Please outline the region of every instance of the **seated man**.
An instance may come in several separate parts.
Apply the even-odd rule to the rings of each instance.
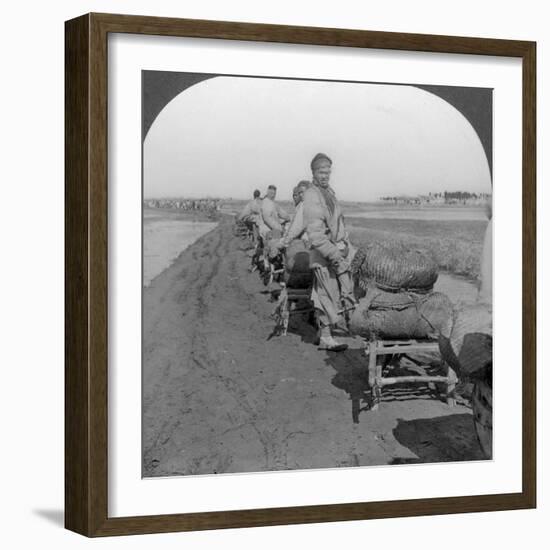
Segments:
[[[269,185],[267,191],[266,195],[262,201],[261,212],[262,221],[274,237],[280,237],[282,233],[282,225],[290,220],[290,216],[278,205],[275,203],[276,189],[275,185]]]
[[[258,229],[260,224],[261,212],[261,206],[260,191],[256,189],[253,193],[253,199],[247,203],[237,218],[238,221],[242,221],[251,226],[254,233],[255,239],[258,235]]]
[[[291,221],[287,226],[282,237],[278,240],[271,242],[269,254],[272,257],[280,253],[281,249],[287,248],[292,241],[296,239],[303,239],[307,244],[307,235],[305,228],[303,214],[303,197],[306,190],[310,186],[310,181],[302,180],[296,186],[293,190],[293,199],[295,206],[295,211]]]
[[[278,246],[280,248],[286,248],[293,240],[301,238],[307,242],[307,235],[304,223],[303,210],[303,202],[304,194],[310,185],[310,181],[302,180],[298,184],[293,191],[293,198],[295,206],[295,213],[290,223],[284,233],[283,238],[279,241]]]

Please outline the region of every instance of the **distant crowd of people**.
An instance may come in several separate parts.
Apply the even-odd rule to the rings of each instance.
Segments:
[[[238,221],[249,225],[257,238],[270,248],[275,248],[282,251],[295,239],[302,239],[310,251],[311,265],[313,273],[313,283],[311,291],[311,300],[316,313],[319,348],[335,351],[345,350],[347,346],[335,340],[332,333],[334,328],[341,322],[343,313],[356,307],[350,267],[353,252],[345,226],[341,209],[335,193],[329,182],[332,170],[332,161],[325,153],[317,153],[310,163],[312,177],[311,181],[301,180],[293,190],[293,196],[295,211],[292,217],[275,202],[277,188],[273,185],[269,185],[263,198],[259,190],[254,191],[252,200],[248,202],[238,217]]]
[[[220,210],[221,206],[221,199],[213,199],[207,198],[205,199],[149,199],[144,201],[144,206],[151,208],[167,208],[188,211],[192,211],[215,212]]]

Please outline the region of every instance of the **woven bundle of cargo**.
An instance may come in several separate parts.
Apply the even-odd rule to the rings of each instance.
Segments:
[[[462,378],[490,380],[492,373],[493,342],[492,325],[492,308],[490,304],[481,303],[463,304],[455,308],[450,329],[441,333],[439,341],[441,354],[446,361],[458,374]]]
[[[486,458],[492,458],[492,416],[493,342],[492,309],[491,305],[486,303],[475,303],[455,308],[450,329],[442,333],[439,339],[439,346],[442,358],[456,371],[460,378],[468,380],[474,384],[471,399],[475,429],[483,452]]]
[[[453,305],[445,294],[432,291],[439,275],[437,264],[425,254],[416,250],[411,250],[399,243],[389,242],[387,243],[376,243],[358,250],[352,262],[352,270],[359,304],[350,317],[350,329],[353,333],[369,339],[379,338],[384,339],[437,339],[442,330],[447,330],[452,320]]]

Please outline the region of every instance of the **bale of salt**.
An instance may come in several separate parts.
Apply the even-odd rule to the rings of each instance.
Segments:
[[[360,299],[358,305],[350,317],[350,330],[353,334],[368,338],[382,338],[393,339],[402,338],[437,339],[441,331],[445,330],[450,324],[452,317],[452,304],[445,294],[437,292],[426,294],[418,294],[410,292],[386,292],[371,284],[367,289],[364,297]]]
[[[377,242],[365,247],[359,248],[352,263],[352,273],[358,284],[364,286],[370,282],[374,282],[382,290],[394,291],[405,290],[419,293],[431,291],[438,277],[438,267],[435,261],[419,250],[411,249],[399,242],[389,241],[383,243]]]

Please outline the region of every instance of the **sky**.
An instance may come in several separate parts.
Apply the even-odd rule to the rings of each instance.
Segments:
[[[387,195],[415,195],[446,191],[491,192],[491,180],[488,162],[477,134],[461,113],[441,98],[412,86],[309,81],[221,76],[196,84],[178,95],[162,110],[152,125],[144,141],[144,197],[194,197],[249,198],[257,187],[263,194],[270,183],[277,186],[279,199],[290,199],[292,189],[301,179],[311,179],[310,162],[315,153],[324,152],[333,160],[331,183],[341,201],[371,201]]]

